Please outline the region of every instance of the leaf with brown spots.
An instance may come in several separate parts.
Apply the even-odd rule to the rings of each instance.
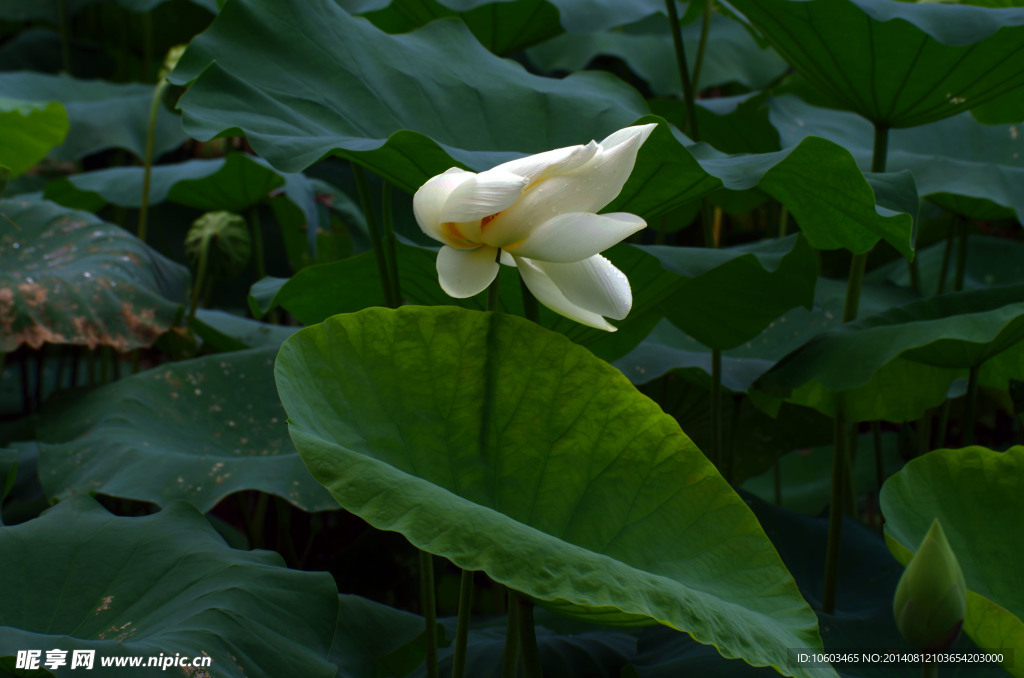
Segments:
[[[44,343],[113,347],[121,352],[150,345],[173,325],[180,305],[184,302],[190,280],[187,269],[164,258],[129,233],[90,214],[66,209],[48,201],[4,200],[4,212],[21,230],[4,229],[0,238],[0,351],[11,352],[23,343],[37,349]]]

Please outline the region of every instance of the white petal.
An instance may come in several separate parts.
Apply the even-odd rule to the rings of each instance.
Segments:
[[[462,182],[450,192],[440,212],[441,222],[463,222],[476,221],[497,213],[507,208],[517,201],[528,184],[528,180],[518,175],[502,170],[493,169],[473,176],[471,179]]]
[[[501,247],[523,240],[531,231],[555,216],[572,212],[598,212],[613,200],[620,192],[633,169],[639,148],[657,125],[653,124],[627,128],[611,135],[600,145],[597,153],[586,163],[564,174],[547,173],[529,186],[520,199],[490,224],[485,243]]]
[[[442,242],[448,242],[441,230],[441,212],[451,193],[461,184],[471,180],[476,174],[457,168],[451,168],[444,173],[433,177],[425,182],[415,193],[413,199],[413,210],[418,224],[423,232],[427,235]]]
[[[572,263],[553,263],[533,261],[534,265],[547,275],[571,303],[589,311],[616,319],[624,319],[631,309],[632,297],[628,278],[608,260],[599,254],[586,259]]]
[[[599,329],[612,332],[618,329],[606,321],[601,315],[580,307],[569,301],[554,282],[541,269],[528,259],[524,258],[517,258],[518,268],[528,288],[540,303],[559,314],[585,325]]]
[[[524,177],[531,183],[545,176],[567,173],[581,166],[591,159],[598,151],[598,145],[592,141],[586,145],[579,145],[556,149],[518,159],[497,166],[493,169],[505,171]]]
[[[496,261],[498,252],[493,248],[484,246],[471,250],[458,250],[446,246],[441,248],[436,263],[440,285],[446,294],[455,298],[466,298],[477,294],[487,288],[497,275],[499,265]]]
[[[570,213],[554,217],[537,228],[521,244],[509,246],[508,250],[516,255],[546,262],[569,263],[588,258],[605,250],[646,226],[645,220],[629,213],[615,213],[600,215],[585,213]]]

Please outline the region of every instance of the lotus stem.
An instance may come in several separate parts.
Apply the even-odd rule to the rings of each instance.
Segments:
[[[922,662],[922,678],[938,678],[938,664],[934,662]]]
[[[711,414],[710,418],[711,434],[711,462],[722,471],[719,466],[722,461],[721,455],[722,451],[722,437],[721,433],[722,423],[721,393],[722,375],[722,359],[721,350],[717,348],[712,348],[711,355],[711,387],[710,396]]]
[[[381,285],[386,305],[392,308],[397,307],[394,303],[394,293],[391,287],[391,278],[388,270],[387,259],[380,229],[375,216],[369,187],[365,172],[362,167],[357,164],[353,163],[352,167],[363,212],[366,220],[378,270]]]
[[[520,286],[525,318],[535,323],[539,323],[539,306],[537,301],[520,275]]]
[[[397,244],[395,235],[392,202],[392,185],[385,180],[382,187],[382,220],[384,232],[385,253],[391,281],[391,288],[393,296],[392,303],[395,308],[402,305],[402,298],[397,256]]]
[[[954,291],[958,292],[963,290],[966,270],[967,248],[967,225],[964,220],[960,220],[958,224],[958,245],[954,285]]]
[[[425,623],[426,663],[427,674],[428,678],[438,678],[439,674],[437,644],[435,589],[433,559],[433,555],[423,550],[419,551],[420,572],[420,583],[421,605]]]
[[[699,92],[699,82],[702,69],[707,46],[713,9],[714,0],[706,0],[703,14],[701,32],[698,45],[698,49],[692,76],[692,88],[694,92]]]
[[[200,256],[197,267],[197,272],[192,294],[191,301],[187,323],[187,329],[190,336],[193,335],[194,322],[200,298],[201,293],[207,273],[209,258],[209,253],[211,234],[208,232],[203,234],[200,249]]]
[[[946,447],[946,442],[948,423],[951,406],[951,401],[946,399],[940,409],[939,421],[936,433],[936,449]]]
[[[494,279],[489,286],[487,293],[486,310],[489,312],[497,312],[500,299],[500,281],[501,267],[500,263],[501,251],[499,248],[495,260],[498,265],[498,270]]]
[[[454,651],[453,655],[452,674],[453,678],[463,678],[465,673],[466,659],[471,610],[473,598],[474,576],[472,571],[463,570],[461,578],[458,616]]]
[[[71,41],[71,33],[70,18],[66,0],[57,0],[57,20],[61,43],[61,48],[62,66],[65,73],[72,76]]]
[[[947,229],[947,234],[943,253],[943,257],[938,282],[936,294],[941,296],[944,292],[947,274],[951,257],[954,238],[959,225],[960,219],[958,216],[954,216]]]
[[[840,405],[834,418],[834,452],[829,513],[829,522],[824,579],[824,589],[822,601],[822,611],[828,614],[834,614],[837,589],[842,528],[843,504],[845,484],[847,429]]]
[[[963,446],[969,446],[974,445],[975,441],[975,429],[976,407],[978,388],[980,365],[975,365],[970,368],[969,373],[966,397],[966,407],[963,438]]]
[[[540,659],[534,620],[534,604],[529,598],[523,595],[516,595],[519,611],[519,628],[524,678],[542,678],[543,674]]]
[[[686,125],[686,132],[693,141],[699,141],[698,123],[695,110],[695,98],[696,94],[691,79],[682,38],[682,34],[677,10],[675,4],[675,0],[665,0],[666,8],[668,16],[682,89],[682,93],[687,116]]]
[[[154,151],[157,117],[161,100],[168,85],[168,80],[164,77],[159,79],[155,87],[148,114],[146,138],[144,160],[143,158],[144,169],[142,191],[139,211],[137,237],[145,243],[147,236],[148,211]]]
[[[508,613],[506,634],[502,664],[502,678],[516,678],[518,674],[518,667],[520,651],[520,609],[517,601],[518,595],[509,588],[508,595]]]
[[[781,205],[778,226],[778,238],[784,238],[787,234],[789,213],[788,209],[785,205]]]

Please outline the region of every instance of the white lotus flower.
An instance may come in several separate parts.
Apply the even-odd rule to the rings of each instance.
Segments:
[[[480,174],[454,168],[427,181],[415,194],[412,205],[420,228],[429,236],[443,243],[436,262],[441,288],[452,297],[466,298],[485,290],[496,277],[500,263],[517,267],[528,288],[539,301],[557,313],[586,325],[609,331],[617,329],[604,318],[624,319],[631,308],[632,298],[628,278],[599,253],[646,226],[645,220],[628,213],[595,214],[619,194],[633,168],[639,148],[657,125],[650,124],[621,129],[600,142],[558,149],[508,162]]]

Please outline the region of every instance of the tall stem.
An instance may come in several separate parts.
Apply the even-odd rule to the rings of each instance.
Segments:
[[[190,337],[193,332],[194,321],[208,268],[209,250],[211,235],[210,233],[205,233],[201,242],[200,251],[200,256],[197,268],[196,278],[191,298],[191,303],[187,323],[187,327]]]
[[[534,605],[530,599],[521,595],[516,595],[519,611],[519,621],[521,652],[523,663],[523,670],[524,678],[542,678],[542,673],[534,619]]]
[[[393,307],[398,308],[402,303],[402,298],[396,251],[397,246],[394,228],[394,223],[392,205],[392,185],[385,180],[382,187],[382,220],[384,231],[385,254],[390,275]]]
[[[698,124],[695,109],[695,93],[688,66],[682,38],[682,33],[678,15],[674,0],[665,0],[666,8],[668,16],[682,89],[683,98],[687,116],[686,125],[686,132],[691,139],[695,141],[699,140]]]
[[[822,604],[822,610],[827,614],[834,614],[838,581],[839,561],[841,541],[843,506],[843,496],[846,484],[845,478],[846,464],[846,448],[848,437],[845,418],[842,416],[841,403],[834,418],[834,452],[829,513],[829,523]]]
[[[520,611],[516,593],[510,589],[508,593],[508,613],[506,634],[502,665],[502,678],[516,678],[518,671],[518,667],[520,651],[520,627],[519,623]]]
[[[163,76],[158,82],[154,89],[148,116],[145,149],[143,182],[141,199],[139,211],[137,237],[145,243],[147,235],[148,212],[155,139],[157,117],[161,100],[168,85],[167,79]]]
[[[693,71],[692,82],[692,91],[699,92],[699,82],[707,46],[713,9],[714,0],[706,0],[705,5],[697,54]]]
[[[958,224],[958,245],[954,285],[954,291],[958,292],[963,290],[966,269],[967,247],[967,226],[966,221],[961,219]]]
[[[942,261],[936,294],[939,295],[943,294],[945,287],[948,269],[951,257],[953,244],[960,219],[959,217],[954,217],[948,226]]]
[[[474,579],[472,571],[462,570],[455,644],[453,655],[453,678],[463,678],[465,672],[466,658],[471,611],[472,607]]]
[[[353,163],[352,167],[363,212],[367,223],[369,234],[373,249],[386,305],[393,308],[397,306],[394,302],[394,298],[384,245],[373,207],[370,191],[366,175],[361,166]]]
[[[65,73],[72,76],[71,43],[71,33],[70,18],[66,0],[57,0],[57,20],[61,42],[61,49],[62,67]]]
[[[711,390],[710,394],[711,404],[710,422],[711,430],[711,461],[721,471],[722,435],[721,387],[722,379],[722,360],[721,349],[713,348],[711,354]]]
[[[434,580],[433,555],[421,550],[419,554],[420,568],[420,582],[421,604],[425,623],[426,665],[428,678],[438,678],[439,674],[437,644],[436,615],[436,606]]]
[[[963,444],[967,446],[973,445],[975,441],[975,436],[974,431],[975,427],[976,407],[978,388],[978,382],[980,365],[975,365],[970,368],[969,373],[966,397],[966,409],[964,425]]]
[[[922,662],[922,678],[938,678],[938,663],[930,662]]]

